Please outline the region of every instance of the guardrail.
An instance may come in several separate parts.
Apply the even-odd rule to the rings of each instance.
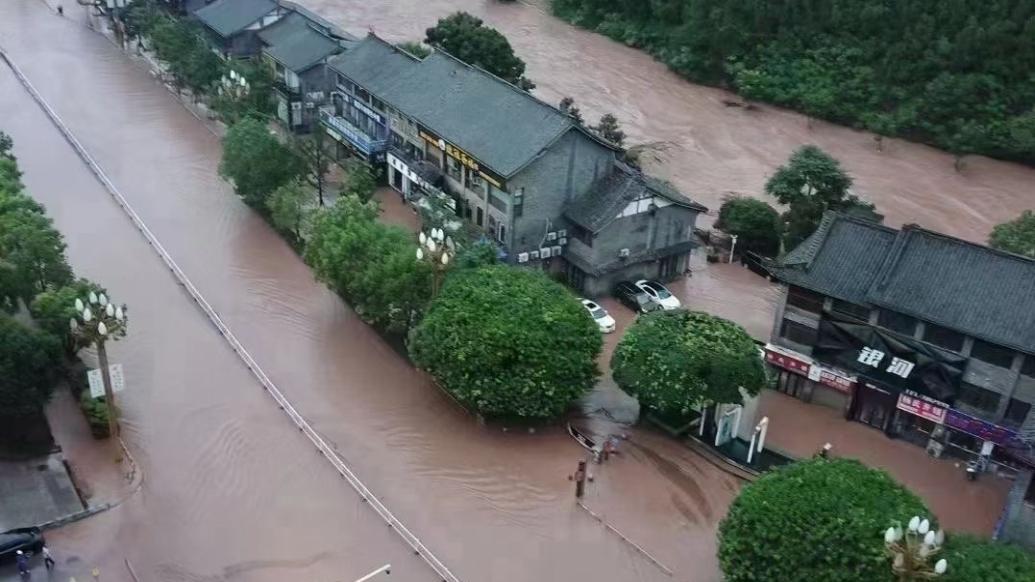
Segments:
[[[0,56],[11,69],[17,78],[108,192],[124,211],[181,285],[217,329],[271,397],[299,429],[373,510],[446,582],[460,582],[458,578],[367,488],[351,469],[298,412],[261,368],[173,259],[88,152],[8,55],[0,46]]]
[[[380,140],[372,138],[343,118],[334,115],[326,111],[320,111],[320,119],[326,126],[339,133],[355,146],[358,149],[364,153],[369,155],[382,152],[388,149],[388,140]]]

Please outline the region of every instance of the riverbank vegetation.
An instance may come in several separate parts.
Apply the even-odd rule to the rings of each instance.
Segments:
[[[936,3],[914,0],[892,3],[876,3],[852,0],[822,3],[798,0],[777,4],[753,1],[739,3],[722,0],[660,0],[647,3],[624,0],[552,0],[554,13],[571,22],[651,53],[681,75],[698,82],[728,86],[750,99],[791,107],[813,116],[887,135],[931,143],[958,155],[977,153],[1035,165],[1035,0],[958,0]]]
[[[993,229],[989,241],[991,247],[1035,259],[1035,211],[1027,210],[1015,219],[998,225]]]
[[[429,45],[439,48],[466,63],[477,66],[525,90],[532,90],[536,85],[524,76],[525,64],[523,60],[516,56],[507,38],[495,29],[485,26],[482,20],[466,12],[457,12],[439,20],[435,26],[427,29],[425,42]],[[416,48],[411,42],[408,46],[412,49]]]

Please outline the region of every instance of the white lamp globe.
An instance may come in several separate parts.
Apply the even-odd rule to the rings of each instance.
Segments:
[[[88,299],[91,304],[97,304],[98,302],[98,297],[96,293],[92,291],[88,294]]]
[[[930,529],[930,523],[928,519],[923,519],[919,525],[917,532],[922,535],[926,535]]]
[[[937,561],[935,565],[934,570],[936,574],[940,575],[944,574],[947,570],[947,560],[943,558]]]
[[[417,260],[422,260],[424,256],[424,254],[421,248],[417,248],[416,250],[416,254]]]
[[[934,531],[928,531],[925,535],[924,539],[924,543],[930,546],[936,545],[936,535]]]
[[[422,245],[426,243],[427,237],[423,231],[419,233],[418,237],[419,241]]]
[[[105,306],[105,312],[108,317],[114,317],[115,313],[115,311],[114,307],[111,303],[107,303]]]
[[[441,262],[443,265],[447,265],[449,261],[449,257],[448,253],[443,253],[441,257]]]
[[[916,532],[920,524],[920,518],[917,516],[913,516],[908,523],[908,530],[912,532]]]
[[[108,304],[108,299],[104,293],[100,293],[98,296],[98,300],[100,305],[104,306]]]
[[[82,312],[85,308],[84,304],[82,300],[76,297],[75,302],[75,307],[78,312]]]
[[[434,240],[432,239],[428,239],[427,243],[427,247],[431,252],[435,252],[437,248],[437,246]]]
[[[84,309],[82,313],[82,317],[84,322],[89,322],[93,319],[93,315],[91,309],[88,307],[84,308]]]
[[[119,307],[115,309],[115,316],[116,320],[121,322],[124,318],[124,313],[122,307]]]
[[[98,333],[102,336],[106,336],[108,331],[106,326],[105,326],[104,322],[99,322],[97,328]]]
[[[884,537],[885,542],[889,544],[896,542],[896,533],[894,527],[889,527],[886,531]]]

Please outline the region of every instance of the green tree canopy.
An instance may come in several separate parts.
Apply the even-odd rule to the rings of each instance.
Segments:
[[[832,582],[891,582],[893,575],[884,545],[883,532],[894,523],[903,523],[915,515],[931,516],[921,500],[882,471],[868,468],[854,460],[840,459],[834,460],[816,459],[794,463],[766,474],[743,488],[719,526],[719,561],[726,581],[731,582],[802,580]]]
[[[267,207],[271,222],[276,229],[293,237],[297,242],[302,242],[302,226],[306,213],[306,207],[312,200],[312,195],[306,183],[298,179],[296,179],[276,189],[267,200]]]
[[[716,228],[738,237],[737,248],[758,253],[764,256],[774,257],[779,253],[782,224],[779,213],[770,205],[761,200],[745,197],[733,197],[726,200],[720,208]]]
[[[223,157],[219,168],[220,176],[233,181],[236,191],[249,204],[257,208],[264,209],[266,199],[273,191],[289,182],[300,174],[301,169],[299,161],[295,154],[278,140],[276,136],[271,134],[264,121],[250,117],[244,119],[230,127],[223,139]]]
[[[396,46],[401,49],[420,59],[424,58],[431,54],[431,49],[422,43],[417,41],[408,41],[399,43]]]
[[[945,558],[950,566],[941,579],[947,582],[1029,582],[1035,579],[1035,556],[1019,547],[963,534],[953,534],[948,536],[940,557]]]
[[[780,203],[789,207],[783,216],[786,249],[793,248],[814,232],[826,210],[868,214],[874,217],[873,206],[860,200],[850,192],[852,180],[842,168],[839,162],[814,145],[806,145],[795,151],[787,163],[779,168],[766,184],[765,191]]]
[[[399,228],[377,222],[379,211],[375,202],[363,202],[354,196],[342,196],[332,207],[318,212],[314,218],[306,250],[305,257],[318,277],[341,294],[365,321],[383,329],[394,332],[404,332],[424,308],[430,296],[431,286],[431,267],[425,262],[415,260],[416,244],[411,234]]]
[[[341,196],[352,196],[356,197],[361,201],[366,202],[371,200],[377,187],[377,179],[372,168],[366,163],[356,160],[350,160],[346,167],[346,174],[345,179],[341,187]]]
[[[183,84],[197,93],[209,91],[221,78],[225,71],[225,62],[209,48],[200,24],[167,15],[151,19],[145,8],[141,8],[139,14],[140,24],[147,27],[145,34],[151,37],[158,57],[168,64],[171,73]]]
[[[994,248],[1033,258],[1035,258],[1035,211],[1026,210],[1017,219],[995,226],[989,238],[989,245]]]
[[[765,374],[757,347],[744,329],[730,321],[701,312],[677,310],[655,312],[640,316],[619,342],[611,362],[614,379],[621,389],[638,399],[642,407],[667,415],[684,415],[703,404],[738,403],[742,401],[741,388],[749,394],[756,395],[765,384]]]
[[[56,369],[61,359],[61,349],[59,340],[46,332],[33,330],[6,316],[0,315],[0,416],[21,417],[39,413],[50,397]]]
[[[598,372],[596,360],[602,345],[599,330],[580,303],[569,291],[540,272],[501,265],[491,265],[452,273],[413,335],[410,350],[415,363],[428,372],[450,393],[467,407],[486,416],[531,419],[555,417],[592,387]]]
[[[848,1],[817,3],[810,0],[782,0],[777,7],[770,2],[730,2],[726,0],[553,0],[550,7],[563,18],[632,46],[645,48],[677,72],[697,81],[732,86],[747,98],[789,106],[814,116],[878,132],[932,143],[961,155],[976,152],[1034,164],[1035,158],[1031,128],[1035,91],[1035,3],[1030,0],[948,0],[936,3],[922,0],[887,2]]]
[[[451,55],[465,62],[482,68],[511,83],[528,90],[534,88],[534,83],[523,77],[526,65],[514,52],[508,40],[495,29],[485,26],[482,20],[465,12],[457,12],[439,20],[435,26],[427,29],[425,42],[430,45],[442,48]]]

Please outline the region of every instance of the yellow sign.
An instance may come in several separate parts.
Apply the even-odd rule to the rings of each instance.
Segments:
[[[480,169],[479,165],[475,159],[462,150],[448,143],[446,145],[446,154],[457,160],[462,164],[476,171]]]

